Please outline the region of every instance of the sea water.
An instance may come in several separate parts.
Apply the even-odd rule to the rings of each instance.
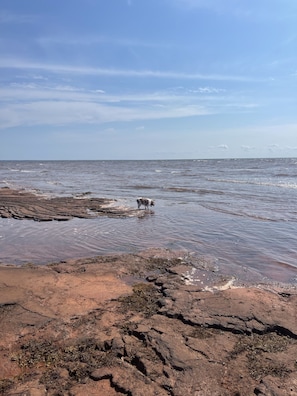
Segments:
[[[117,199],[117,205],[136,208],[136,197],[142,196],[154,199],[157,205],[142,218],[117,218],[100,217],[92,219],[75,219],[65,222],[36,222],[29,220],[0,219],[0,262],[5,263],[23,264],[28,262],[42,264],[69,258],[84,257],[115,253],[135,253],[143,249],[154,247],[184,250],[199,257],[213,267],[223,269],[228,273],[247,272],[258,278],[297,283],[297,158],[281,159],[176,160],[128,161],[0,161],[0,187],[23,189],[47,196],[77,196],[84,193],[89,197],[103,197]]]

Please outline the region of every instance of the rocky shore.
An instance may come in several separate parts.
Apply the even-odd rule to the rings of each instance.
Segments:
[[[135,396],[162,395],[227,395],[297,395],[297,290],[259,286],[231,286],[229,280],[207,271],[189,256],[165,250],[151,250],[133,255],[107,256],[56,263],[46,266],[0,266],[0,317],[1,325],[0,392],[4,395],[28,395],[32,396],[51,395],[130,395]],[[203,285],[193,285],[185,281],[193,265],[204,280]]]
[[[247,396],[254,395],[277,396],[297,396],[297,288],[256,283],[245,285],[206,266],[202,260],[184,251],[175,252],[164,249],[151,249],[139,253],[68,260],[43,266],[29,264],[21,266],[2,264],[0,268],[0,394],[10,396],[16,395],[37,396],[53,395],[83,396],[87,395],[106,396]],[[4,205],[2,199],[0,206],[3,216],[3,207],[11,208],[12,200]],[[35,199],[31,213],[40,213]],[[15,213],[19,213],[19,207],[14,206]],[[57,215],[65,216],[64,210]],[[20,199],[20,206],[25,207]]]

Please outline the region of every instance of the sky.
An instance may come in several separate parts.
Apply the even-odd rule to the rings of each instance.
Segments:
[[[160,159],[297,157],[297,0],[46,0],[0,0],[0,160],[63,160]]]

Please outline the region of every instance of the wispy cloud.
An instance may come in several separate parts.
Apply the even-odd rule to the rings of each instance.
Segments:
[[[222,89],[210,87],[199,87],[198,89],[193,89],[188,91],[191,93],[197,93],[214,94],[223,92],[227,91],[224,89]]]
[[[35,40],[41,45],[44,46],[52,45],[75,46],[88,46],[105,44],[110,45],[116,46],[139,47],[150,47],[155,48],[162,47],[170,47],[170,45],[165,43],[160,42],[156,42],[142,41],[135,38],[131,39],[127,38],[122,38],[107,36],[100,35],[94,36],[73,36],[69,37],[65,36],[58,36],[53,36],[41,37]]]
[[[248,16],[251,12],[251,4],[249,1],[248,3],[243,1],[239,2],[236,0],[173,0],[172,3],[184,8],[185,9],[206,9],[211,11],[217,13],[231,14],[239,16]]]
[[[54,84],[36,80],[19,83],[12,83],[6,86],[0,86],[0,128],[4,128],[25,125],[54,125],[79,123],[100,124],[108,122],[130,121],[156,119],[180,118],[207,115],[211,114],[234,113],[245,111],[248,103],[232,96],[222,95],[218,93],[214,96],[198,92],[189,94],[188,90],[178,90],[150,91],[127,93],[109,93],[99,88],[91,90],[83,89],[70,85]]]
[[[83,89],[72,85],[56,84],[33,80],[20,83],[11,83],[5,86],[0,86],[0,102],[5,103],[11,102],[46,101],[46,100],[63,101],[67,100],[71,102],[78,101],[111,104],[123,104],[141,106],[167,107],[169,105],[187,106],[190,105],[199,105],[204,108],[208,107],[217,113],[219,108],[225,111],[240,111],[252,108],[256,106],[255,104],[250,104],[247,98],[243,99],[234,95],[220,94],[213,95],[209,94],[201,94],[199,90],[190,92],[186,89],[176,91],[171,89],[158,91],[139,91],[128,93],[109,93],[103,90],[99,87],[91,90]]]
[[[200,106],[189,105],[181,106],[171,106],[163,107],[158,109],[151,107],[144,106],[135,108],[130,106],[109,106],[105,104],[98,103],[51,101],[41,101],[32,103],[10,104],[2,107],[0,118],[0,127],[2,129],[19,126],[48,125],[53,126],[71,124],[99,124],[111,122],[124,122],[142,120],[152,120],[170,118],[179,118],[204,115],[209,113],[206,109]]]
[[[46,125],[54,126],[72,124],[100,124],[112,122],[124,122],[188,117],[204,115],[214,111],[209,109],[202,103],[196,103],[195,99],[187,96],[162,93],[145,93],[109,95],[102,90],[83,90],[67,85],[56,85],[52,86],[33,82],[19,84],[13,83],[6,87],[0,87],[1,106],[0,119],[0,129],[21,126]]]
[[[0,10],[0,23],[3,24],[18,24],[31,23],[35,21],[36,21],[36,17],[32,15],[26,14],[19,14],[11,13],[10,11]]]
[[[58,101],[63,100],[93,102],[116,103],[122,103],[126,102],[133,103],[148,103],[161,105],[175,102],[184,103],[197,103],[198,99],[204,101],[206,98],[192,94],[191,96],[185,93],[172,93],[171,91],[145,92],[113,94],[107,94],[103,89],[86,90],[69,85],[51,84],[39,84],[34,81],[32,82],[16,83],[12,83],[5,87],[5,86],[0,87],[0,96],[2,101],[13,101],[20,102],[46,100],[54,100]]]
[[[106,68],[82,66],[75,66],[64,64],[54,64],[31,62],[18,59],[11,59],[7,58],[0,60],[0,68],[5,69],[16,69],[40,71],[45,71],[50,73],[59,74],[93,75],[102,76],[124,77],[131,78],[149,78],[168,79],[191,80],[202,80],[225,81],[256,82],[265,81],[267,80],[258,79],[253,77],[245,76],[213,74],[189,73],[170,71],[146,70],[119,69],[113,68]]]
[[[291,18],[296,16],[297,8],[297,3],[290,0],[277,0],[272,4],[271,0],[263,0],[260,2],[254,2],[247,0],[237,1],[239,0],[167,0],[167,3],[174,4],[185,9],[206,9],[212,12],[222,14],[227,14],[239,18],[252,19],[256,20],[263,19],[267,20],[273,18],[274,20],[286,18]]]
[[[170,48],[174,45],[172,44],[160,41],[156,42],[141,40],[134,38],[115,37],[102,35],[82,36],[77,36],[73,35],[69,36],[60,36],[45,36],[37,38],[36,42],[42,46],[56,45],[63,46],[84,46],[103,45],[127,47],[155,48]]]

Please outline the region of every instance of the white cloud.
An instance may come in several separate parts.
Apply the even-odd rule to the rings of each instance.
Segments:
[[[221,89],[210,87],[199,87],[201,88],[189,90],[190,93],[204,93],[209,94],[225,92],[227,91],[225,89]]]
[[[33,75],[32,78],[36,80],[42,80],[47,81],[48,79],[48,78],[41,75]]]
[[[214,149],[225,150],[229,150],[229,148],[227,144],[219,144],[221,145],[213,146],[209,146],[209,149],[213,150]]]
[[[221,144],[216,147],[223,150],[228,150],[229,149],[228,145],[224,144]]]
[[[269,146],[267,147],[269,151],[273,152],[273,151],[277,150],[277,151],[281,149],[281,148],[279,144],[269,144],[271,145],[267,145]]]
[[[251,151],[255,149],[255,147],[246,145],[241,145],[241,149],[248,152],[249,151]]]

